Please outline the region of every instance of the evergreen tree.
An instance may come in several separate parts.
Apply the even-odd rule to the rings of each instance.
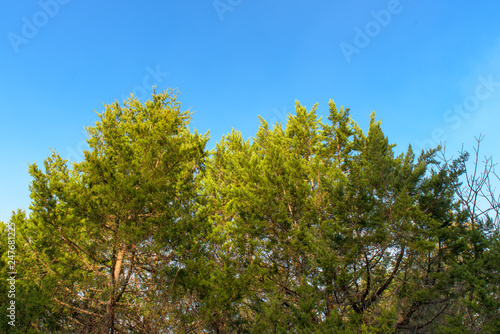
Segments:
[[[38,288],[38,295],[48,302],[44,306],[61,316],[56,326],[47,329],[65,332],[155,332],[175,325],[176,312],[184,313],[176,299],[190,299],[189,295],[176,296],[176,287],[189,268],[188,254],[196,251],[196,226],[194,209],[196,204],[197,177],[204,167],[206,138],[188,130],[189,112],[181,112],[175,93],[167,92],[154,95],[144,105],[132,97],[122,106],[116,103],[107,106],[94,126],[88,128],[90,151],[86,151],[84,160],[71,166],[54,152],[45,162],[43,171],[36,164],[30,165],[32,203],[29,218],[21,214],[13,218],[18,226],[26,252],[18,269],[24,279]],[[44,328],[44,319],[38,315],[31,318],[30,326]]]
[[[471,172],[465,151],[455,160],[441,159],[438,148],[416,155],[410,147],[398,156],[373,113],[366,133],[350,118],[350,109],[338,108],[331,100],[326,123],[317,117],[317,104],[308,110],[297,102],[295,113],[288,116],[287,123],[270,125],[262,118],[256,136],[248,141],[236,130],[224,136],[210,153],[204,150],[208,137],[189,130],[190,113],[181,111],[175,92],[156,93],[144,105],[132,97],[123,104],[108,104],[94,126],[88,128],[89,148],[82,162],[70,165],[55,152],[45,160],[43,169],[35,164],[30,165],[32,202],[30,215],[18,210],[9,221],[16,226],[16,296],[18,325],[14,328],[0,320],[0,331],[16,333],[377,333],[496,333],[500,325],[498,284],[500,275],[499,200],[495,195],[489,178],[495,176],[492,161],[487,159],[484,170],[478,173],[478,152]],[[6,244],[7,227],[0,223],[0,273],[6,278],[9,256]],[[0,306],[5,310],[7,285],[4,280],[0,281]]]
[[[350,119],[348,109],[339,109],[330,101],[330,124],[324,124],[315,116],[316,105],[309,112],[297,102],[296,115],[290,115],[285,130],[279,123],[272,128],[262,119],[260,127],[252,143],[246,142],[235,132],[224,138],[215,150],[205,182],[205,194],[211,201],[211,222],[214,226],[213,257],[217,263],[218,272],[227,284],[217,286],[218,295],[228,296],[229,303],[217,308],[227,313],[218,319],[220,332],[326,332],[412,332],[432,329],[453,305],[458,296],[452,270],[461,253],[466,221],[455,196],[455,184],[462,171],[458,165],[440,164],[436,158],[437,150],[422,153],[417,160],[410,146],[407,153],[396,156],[373,114],[367,135]]]

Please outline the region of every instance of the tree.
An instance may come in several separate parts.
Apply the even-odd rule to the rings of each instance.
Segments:
[[[480,149],[483,136],[479,136],[476,140],[477,144],[473,149],[472,162],[468,163],[470,154],[462,148],[457,159],[453,160],[447,158],[443,150],[442,159],[446,164],[452,164],[461,171],[462,175],[455,183],[455,193],[465,219],[464,232],[462,236],[460,254],[452,269],[455,282],[455,288],[459,297],[446,315],[448,323],[444,326],[443,333],[451,332],[453,328],[459,328],[465,332],[472,333],[496,333],[500,325],[500,296],[498,292],[498,288],[500,281],[500,257],[499,228],[500,198],[495,193],[494,185],[500,179],[496,173],[492,157],[486,157],[480,162]]]
[[[28,218],[21,215],[15,218],[24,242],[24,247],[29,250],[19,270],[25,278],[34,283],[45,296],[50,297],[50,308],[64,314],[57,324],[57,330],[69,332],[94,332],[109,333],[129,331],[142,332],[159,331],[162,326],[175,326],[176,288],[178,280],[188,268],[187,254],[196,252],[195,235],[197,230],[194,211],[197,195],[197,177],[204,167],[206,137],[190,132],[188,128],[190,113],[181,111],[177,97],[172,91],[154,95],[144,105],[132,97],[122,105],[116,103],[106,106],[95,125],[88,128],[90,150],[85,152],[85,160],[70,166],[54,152],[44,163],[44,171],[35,164],[30,165],[32,210]],[[32,326],[43,326],[43,319],[32,319]]]
[[[82,162],[71,165],[54,152],[41,167],[30,165],[32,206],[29,216],[19,210],[9,221],[16,226],[17,268],[16,302],[20,307],[18,332],[103,333],[437,333],[495,333],[500,325],[498,284],[500,279],[499,200],[493,189],[494,166],[489,157],[480,171],[479,142],[471,170],[464,151],[455,159],[447,159],[438,148],[416,154],[410,147],[398,156],[373,113],[366,133],[350,118],[349,109],[338,108],[331,100],[326,123],[316,116],[317,105],[308,110],[297,102],[295,114],[288,116],[287,123],[270,126],[263,118],[254,139],[246,140],[235,130],[224,136],[210,153],[204,150],[208,137],[189,131],[190,112],[181,112],[177,96],[172,91],[154,95],[143,105],[133,97],[124,103],[107,105],[94,126],[87,128],[90,148]],[[8,253],[4,243],[0,243],[0,273],[7,273]],[[0,224],[0,236],[4,241],[7,228]],[[6,306],[7,298],[2,294],[0,304]],[[0,293],[8,287],[0,281]],[[1,323],[3,331],[13,329]]]
[[[372,114],[368,133],[364,134],[350,118],[348,109],[337,109],[332,100],[330,106],[329,124],[322,123],[315,114],[316,106],[309,111],[297,103],[296,115],[290,115],[285,130],[279,123],[271,129],[264,119],[251,145],[235,132],[222,139],[213,153],[204,185],[205,195],[209,198],[211,211],[209,216],[214,226],[213,247],[214,272],[227,283],[216,287],[218,301],[216,327],[219,332],[326,332],[409,332],[434,330],[458,298],[457,281],[453,273],[456,261],[463,256],[463,239],[467,233],[467,221],[455,194],[457,180],[463,171],[458,164],[438,163],[437,149],[422,153],[417,160],[410,146],[407,153],[395,156],[393,149]]]

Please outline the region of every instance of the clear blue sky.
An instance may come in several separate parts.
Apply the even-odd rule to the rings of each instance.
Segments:
[[[28,163],[41,164],[52,148],[71,161],[80,159],[86,136],[82,127],[93,124],[104,104],[122,99],[135,91],[143,101],[155,83],[159,90],[178,87],[183,108],[195,111],[192,125],[202,132],[211,131],[210,148],[233,127],[249,139],[256,133],[259,115],[270,121],[285,121],[287,112],[293,112],[295,99],[308,107],[319,102],[319,114],[327,116],[329,98],[350,109],[352,117],[366,130],[370,112],[375,110],[390,141],[405,149],[410,143],[420,151],[422,145],[436,143],[445,138],[450,153],[456,153],[462,143],[469,149],[474,143],[474,135],[485,134],[483,153],[500,159],[500,132],[497,128],[500,120],[500,2],[491,0],[473,4],[467,1],[392,0],[348,1],[271,1],[227,0],[188,1],[184,0],[114,1],[52,0],[30,1],[6,0],[0,13],[0,146],[0,220],[9,220],[11,210],[30,206]]]

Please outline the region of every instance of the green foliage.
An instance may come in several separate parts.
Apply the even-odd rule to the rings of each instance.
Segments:
[[[31,315],[25,328],[33,327],[42,330],[68,332],[122,331],[132,328],[141,331],[157,328],[156,322],[175,313],[174,307],[158,311],[158,306],[174,302],[176,294],[175,287],[181,285],[177,280],[189,267],[188,254],[197,252],[196,240],[198,228],[195,213],[198,176],[204,167],[206,138],[188,130],[189,112],[182,112],[174,93],[153,94],[152,99],[143,105],[132,97],[121,106],[117,103],[106,106],[95,125],[88,128],[90,150],[85,152],[85,160],[71,166],[55,152],[47,158],[41,170],[36,164],[30,165],[32,203],[29,217],[19,214],[13,217],[19,232],[22,259],[18,269],[22,274],[19,285],[25,291],[35,292],[27,301],[18,300]],[[47,313],[51,318],[46,320],[42,313]],[[56,323],[48,320],[57,318]]]
[[[288,116],[287,125],[269,125],[263,118],[254,139],[246,140],[235,130],[223,137],[212,152],[204,151],[208,137],[189,131],[190,112],[182,112],[174,92],[165,92],[142,104],[133,97],[124,103],[107,105],[94,126],[87,128],[90,148],[82,162],[70,165],[55,152],[45,160],[43,169],[34,164],[30,166],[32,207],[29,216],[20,211],[11,218],[18,228],[19,283],[20,329],[39,332],[220,333],[495,333],[500,326],[498,286],[500,255],[499,233],[491,217],[470,209],[471,197],[459,189],[461,176],[467,174],[466,153],[454,161],[438,160],[438,148],[416,155],[411,147],[397,156],[373,113],[365,134],[350,117],[349,109],[339,108],[331,100],[326,124],[316,115],[317,105],[308,110],[296,102],[296,113]],[[2,276],[6,271],[6,247],[0,244]],[[2,309],[6,302],[5,293],[0,298]],[[5,281],[0,281],[0,292],[5,291]],[[0,322],[2,331],[10,329]]]

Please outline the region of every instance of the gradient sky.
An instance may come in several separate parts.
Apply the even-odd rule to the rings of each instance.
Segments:
[[[5,0],[0,15],[0,155],[0,220],[7,221],[12,210],[30,207],[28,163],[42,164],[52,148],[71,161],[79,161],[86,146],[84,126],[92,125],[104,104],[122,100],[134,91],[142,101],[150,94],[154,84],[159,90],[178,88],[183,108],[195,111],[192,126],[203,132],[210,130],[209,148],[234,127],[248,139],[258,131],[258,114],[270,122],[285,121],[287,113],[293,112],[296,99],[309,108],[318,101],[320,115],[328,115],[328,99],[351,109],[351,115],[365,131],[371,111],[375,110],[390,141],[397,144],[397,150],[405,150],[410,143],[419,151],[445,139],[449,154],[455,154],[463,143],[466,149],[473,148],[475,135],[484,134],[483,153],[500,160],[500,5],[499,1],[436,1],[424,0],[316,1],[182,0],[114,1],[51,0],[31,1]]]

